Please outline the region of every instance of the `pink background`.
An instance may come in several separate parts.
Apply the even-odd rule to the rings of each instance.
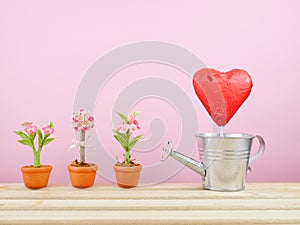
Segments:
[[[283,181],[287,182],[300,181],[300,140],[298,136],[300,125],[299,90],[300,79],[298,75],[300,50],[299,1],[274,0],[228,1],[142,1],[138,0],[126,1],[27,1],[1,0],[0,5],[0,55],[1,145],[0,182],[22,182],[20,166],[32,163],[32,154],[30,149],[17,143],[17,138],[13,131],[24,121],[33,121],[40,125],[52,119],[56,126],[55,141],[45,148],[42,154],[42,162],[54,165],[50,183],[69,183],[67,164],[78,156],[77,151],[66,151],[71,143],[73,133],[69,123],[76,91],[85,71],[100,57],[114,48],[137,41],[154,40],[176,44],[193,52],[208,66],[225,72],[234,68],[243,68],[251,74],[254,84],[250,97],[228,125],[226,131],[259,134],[265,138],[267,146],[265,155],[253,165],[253,173],[248,176],[248,181]],[[211,128],[210,120],[191,89],[188,91],[197,110],[202,116],[200,120],[201,131],[209,132]],[[188,169],[184,169],[167,182],[198,182],[200,177]],[[101,114],[96,114],[97,126],[101,127]],[[149,75],[162,70],[148,67]],[[121,83],[125,79],[120,72],[117,82]],[[97,183],[107,182],[98,175]],[[172,79],[175,77],[171,74],[166,77]]]

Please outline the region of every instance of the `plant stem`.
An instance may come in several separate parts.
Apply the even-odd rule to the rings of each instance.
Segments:
[[[34,165],[32,166],[36,167],[40,167],[40,155],[41,151],[39,151],[33,150],[34,156]]]
[[[130,151],[125,151],[124,157],[125,161],[124,159],[125,163],[126,164],[130,164],[130,160],[131,162],[130,157]]]
[[[85,146],[81,146],[80,144],[80,161],[82,164],[85,163]],[[80,142],[85,142],[85,131],[82,131],[81,129],[80,136]]]
[[[126,164],[130,164],[131,160],[130,159],[130,152],[129,145],[130,135],[131,135],[129,131],[128,129],[126,133],[127,149],[125,149],[124,159],[125,163]]]

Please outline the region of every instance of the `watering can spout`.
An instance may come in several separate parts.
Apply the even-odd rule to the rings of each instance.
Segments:
[[[179,152],[173,150],[173,145],[172,141],[168,141],[168,148],[163,148],[162,151],[161,161],[164,161],[170,156],[176,160],[183,164],[197,173],[203,176],[204,178],[206,175],[206,171],[204,166],[203,163],[193,159]]]

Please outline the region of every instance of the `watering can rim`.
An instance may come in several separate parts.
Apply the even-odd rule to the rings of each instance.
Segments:
[[[193,135],[198,138],[200,137],[203,138],[229,138],[236,139],[243,138],[243,139],[245,138],[252,139],[256,137],[257,135],[246,134],[238,133],[224,133],[224,136],[220,136],[220,134],[218,133],[200,133]]]

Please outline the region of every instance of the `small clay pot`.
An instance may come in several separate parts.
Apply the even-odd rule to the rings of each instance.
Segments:
[[[90,164],[90,166],[73,166],[70,164],[69,166],[68,164],[68,169],[72,186],[76,187],[77,188],[87,188],[93,186],[96,174],[98,167],[96,164]]]
[[[21,169],[23,176],[24,183],[27,188],[36,189],[46,187],[48,184],[50,173],[53,167],[50,165],[41,165],[40,167],[26,166],[22,166]]]
[[[124,166],[114,165],[114,169],[117,182],[118,186],[124,188],[132,188],[137,186],[139,181],[140,173],[142,169],[142,165],[141,164],[137,164],[133,166]]]

